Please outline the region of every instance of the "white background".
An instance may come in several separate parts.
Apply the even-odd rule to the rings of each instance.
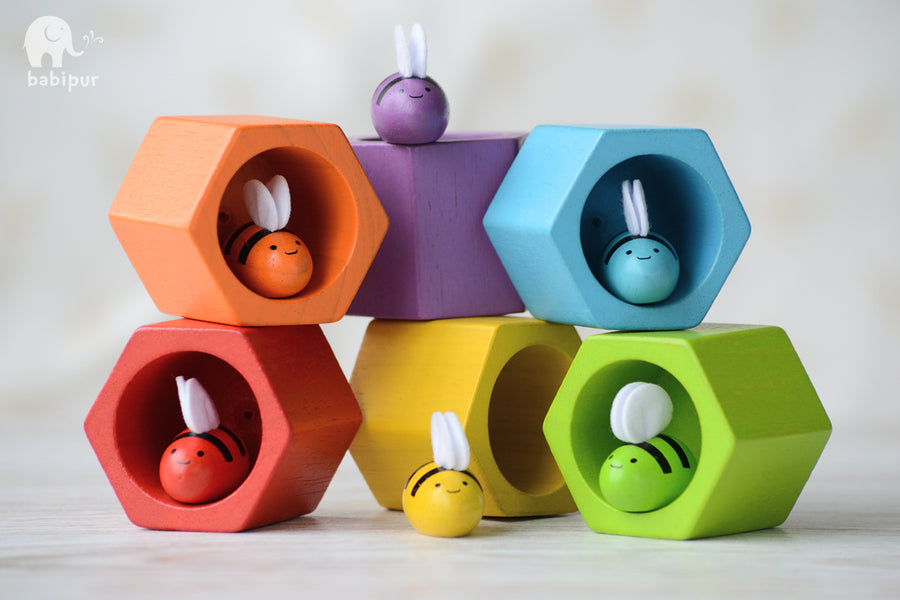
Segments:
[[[155,116],[185,114],[259,114],[335,122],[349,135],[373,135],[368,110],[372,90],[394,68],[393,24],[425,23],[429,42],[429,72],[443,85],[451,104],[450,131],[527,131],[539,124],[623,123],[699,127],[709,132],[754,228],[747,246],[705,320],[779,325],[788,332],[840,436],[847,432],[889,431],[900,424],[895,382],[900,330],[900,201],[896,192],[900,153],[900,5],[890,2],[567,2],[536,9],[522,2],[409,2],[391,4],[262,0],[237,7],[218,2],[43,2],[4,6],[0,28],[0,316],[0,417],[13,420],[27,413],[86,413],[129,336],[138,326],[168,318],[156,310],[111,230],[106,214],[138,146]],[[70,22],[81,57],[64,56],[62,71],[99,76],[94,87],[71,90],[29,87],[23,40],[29,22],[42,14],[55,14]],[[325,328],[345,369],[351,369],[366,319],[350,318]],[[104,41],[85,46],[90,30]]]
[[[900,137],[900,4],[888,1],[625,2],[344,2],[261,0],[246,3],[202,2],[117,2],[109,1],[4,3],[0,17],[0,420],[34,429],[49,421],[77,431],[129,336],[138,326],[168,318],[155,309],[108,225],[107,212],[138,146],[155,116],[195,114],[258,114],[335,122],[349,135],[373,135],[368,111],[372,90],[395,67],[392,26],[424,22],[429,40],[429,72],[445,89],[451,105],[450,131],[527,131],[539,124],[617,123],[700,127],[709,133],[754,227],[748,245],[705,320],[779,325],[789,334],[833,422],[835,433],[822,461],[843,448],[877,448],[900,424],[896,387],[900,328],[900,262],[898,256]],[[23,40],[28,23],[44,13],[60,16],[70,23],[81,57],[64,56],[62,71],[99,76],[94,87],[74,90],[29,88]],[[325,328],[343,367],[350,371],[367,319],[349,318]],[[84,34],[104,39],[85,47]]]

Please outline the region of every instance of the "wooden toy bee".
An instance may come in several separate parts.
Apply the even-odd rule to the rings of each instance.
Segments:
[[[604,250],[601,270],[607,289],[617,297],[632,304],[648,304],[663,301],[671,295],[677,285],[680,273],[678,257],[673,246],[662,236],[651,233],[644,191],[640,180],[636,179],[632,182],[623,180],[622,187],[623,205],[627,231],[614,238]]]
[[[427,61],[427,51],[424,28],[419,24],[414,24],[410,34],[410,41],[407,46],[402,26],[395,26],[395,41],[398,71],[384,79],[376,89],[371,102],[371,115],[376,132],[386,142],[398,144],[424,144],[436,141],[445,132],[449,117],[449,107],[445,94],[436,81],[426,75]]]
[[[290,218],[291,202],[287,180],[282,175],[275,175],[265,186],[260,180],[252,179],[245,184],[243,190],[244,204],[252,220],[236,230],[228,239],[223,250],[227,262],[238,279],[246,286],[258,294],[270,298],[286,298],[296,295],[305,288],[312,276],[312,257],[308,248],[299,237],[285,229]]]
[[[163,489],[174,500],[187,504],[204,504],[223,498],[232,492],[243,482],[249,471],[249,459],[245,446],[235,434],[220,425],[218,413],[207,392],[195,378],[185,379],[179,375],[176,382],[183,417],[188,429],[179,434],[166,449],[160,462],[159,475]]]
[[[452,412],[443,413],[434,412],[431,421],[431,436],[434,460],[417,469],[408,480],[403,491],[402,504],[405,515],[413,527],[422,534],[440,537],[458,537],[468,535],[482,519],[484,508],[484,497],[480,482],[467,470],[470,459],[469,445],[458,417]]]
[[[682,493],[692,478],[696,466],[693,455],[684,444],[667,435],[661,433],[670,422],[673,410],[671,399],[662,387],[651,383],[633,382],[622,387],[613,400],[610,416],[610,424],[614,435],[627,444],[614,450],[602,464],[599,475],[599,486],[604,499],[615,508],[628,512],[646,512],[658,509],[670,503]]]

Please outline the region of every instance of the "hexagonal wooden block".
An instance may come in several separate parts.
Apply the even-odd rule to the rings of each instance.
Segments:
[[[543,426],[547,440],[586,523],[596,532],[676,539],[700,538],[779,526],[788,516],[831,434],[830,422],[801,363],[785,333],[777,327],[729,325],[705,325],[693,330],[670,332],[627,332],[596,335],[586,339],[550,408]],[[600,466],[613,449],[623,444],[612,435],[609,410],[617,390],[631,381],[645,381],[663,386],[674,402],[673,420],[664,432],[687,445],[698,461],[689,486],[670,504],[649,512],[622,512],[606,502],[598,486]]]
[[[138,151],[109,212],[113,229],[153,300],[163,313],[237,325],[275,325],[333,322],[344,316],[387,230],[387,218],[346,137],[336,125],[254,116],[212,116],[208,117],[162,117],[153,123]],[[291,189],[292,211],[288,229],[297,234],[312,251],[313,279],[298,295],[284,299],[268,299],[246,288],[231,271],[221,249],[230,234],[250,219],[243,205],[242,187],[250,179],[268,180],[277,173],[285,176]]]
[[[559,514],[576,509],[541,431],[544,416],[581,342],[574,327],[515,317],[483,317],[420,322],[376,320],[369,325],[350,381],[364,413],[363,423],[350,451],[380,505],[398,511],[402,506],[402,489],[416,468],[431,460],[430,417],[434,411],[453,411],[460,417],[471,447],[472,458],[470,469],[484,487],[486,516],[508,517]]]
[[[213,531],[241,531],[310,513],[318,504],[363,418],[349,385],[318,325],[245,328],[182,319],[141,327],[132,336],[85,421],[86,433],[128,517],[137,525],[154,529]],[[158,471],[163,450],[184,427],[174,380],[177,375],[197,377],[210,393],[225,426],[234,431],[247,447],[252,463],[251,473],[233,493],[218,501],[201,505],[185,505],[172,500],[161,487]]]
[[[750,234],[750,223],[709,137],[702,130],[673,128],[539,126],[529,134],[485,215],[484,226],[526,307],[536,318],[606,329],[637,330],[674,330],[692,327],[701,323],[738,258]],[[604,285],[600,271],[604,249],[613,238],[627,230],[623,214],[621,181],[638,178],[644,183],[652,232],[666,237],[678,252],[681,273],[676,288],[667,299],[650,304],[631,304],[614,296]]]
[[[479,133],[475,134],[448,134],[435,143],[416,145],[391,144],[378,140],[353,140],[352,145],[390,219],[391,226],[378,253],[349,310],[350,314],[387,318],[420,320],[515,313],[523,311],[524,306],[487,236],[482,223],[484,214],[518,150],[522,134]]]

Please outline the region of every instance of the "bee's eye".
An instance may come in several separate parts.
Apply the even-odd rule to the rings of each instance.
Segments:
[[[468,482],[467,481],[463,481],[462,484],[467,486],[468,484]]]
[[[636,463],[637,462],[637,458],[634,458],[630,459],[631,464],[632,463]]]
[[[626,250],[626,255],[631,255],[632,253],[631,249],[630,251],[629,249],[627,252]]]
[[[205,452],[201,450],[197,452],[197,456],[200,457],[204,456]]]
[[[659,253],[661,251],[658,248],[654,248],[653,250],[655,253]]]
[[[436,483],[435,486],[437,488],[441,486],[441,484],[440,483]]]
[[[427,92],[431,92],[431,88],[429,87],[425,87],[425,91]]]
[[[177,450],[178,449],[173,448],[170,453],[171,454],[175,454]]]
[[[271,245],[270,246],[270,250],[275,250],[277,249],[277,245],[273,245],[275,244]]]
[[[404,88],[403,90],[402,88],[398,90],[400,94],[404,93]]]

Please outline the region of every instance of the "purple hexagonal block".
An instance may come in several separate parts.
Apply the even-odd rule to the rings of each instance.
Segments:
[[[347,314],[387,318],[422,320],[469,316],[498,315],[523,311],[524,306],[487,236],[482,224],[484,214],[517,153],[523,134],[478,133],[446,135],[435,143],[413,146],[391,144],[377,139],[352,139],[352,145],[390,220],[389,230],[375,259]]]

